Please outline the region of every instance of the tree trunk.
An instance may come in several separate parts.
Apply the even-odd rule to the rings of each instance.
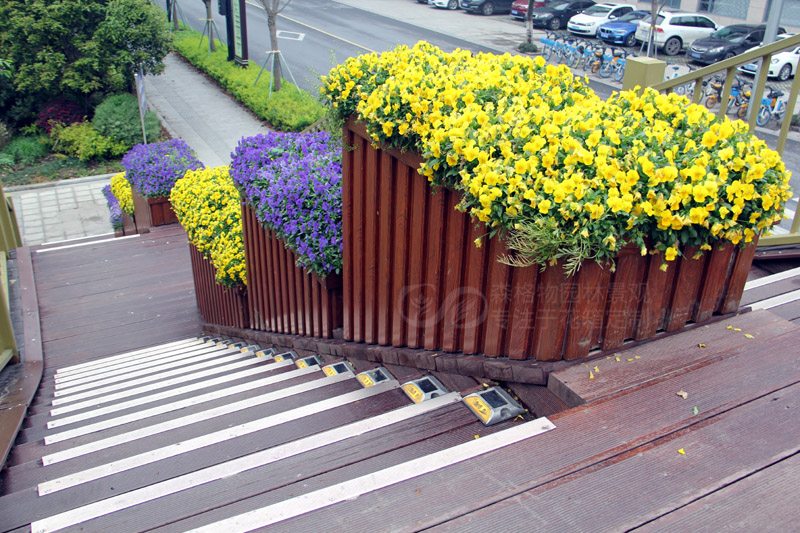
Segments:
[[[208,32],[210,51],[213,52],[215,51],[215,44],[213,28],[214,28],[212,10],[211,4],[211,0],[204,0],[206,8],[206,19],[207,17],[206,25]]]
[[[534,0],[529,0],[525,19],[526,37],[527,43],[532,44],[533,35],[532,16]]]
[[[276,92],[280,91],[282,78],[281,73],[281,64],[279,52],[276,21],[277,17],[277,13],[270,11],[268,14],[268,26],[272,55],[272,75],[274,91]]]
[[[178,6],[177,2],[173,0],[172,3],[172,16],[173,28],[175,31],[179,30],[178,11]]]

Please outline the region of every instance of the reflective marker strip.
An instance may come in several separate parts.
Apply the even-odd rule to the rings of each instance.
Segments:
[[[330,377],[326,377],[303,383],[259,396],[231,403],[215,408],[123,433],[71,448],[42,457],[42,462],[44,466],[103,450],[132,441],[211,419],[252,407],[265,404],[274,401],[350,379],[355,376],[350,373],[343,373]]]
[[[171,402],[136,412],[57,433],[45,437],[44,442],[48,445],[111,428],[159,415],[237,394],[298,377],[317,371],[317,367],[311,367],[307,369],[299,369],[252,381],[235,386],[192,397],[179,401]]]
[[[52,409],[51,416],[55,416],[99,405],[105,404],[133,396],[158,390],[203,378],[224,374],[239,369],[257,365],[261,368],[270,366],[254,357],[249,357],[242,360],[241,356],[237,354],[233,361],[220,361],[218,366],[213,365],[213,361],[209,364],[202,365],[202,367],[212,366],[212,368],[206,368],[184,375],[179,375],[171,379],[165,379],[180,372],[169,372],[160,379],[149,378],[135,381],[143,381],[145,385],[123,390],[115,394],[109,394],[114,390],[118,390],[127,384],[112,385],[101,389],[102,395],[98,396],[99,392],[90,391],[78,396],[89,397],[85,400]]]
[[[198,344],[150,354],[131,360],[120,361],[113,364],[79,373],[73,373],[67,376],[54,378],[56,388],[63,388],[106,378],[129,369],[136,370],[167,360],[183,357],[190,357],[195,354],[223,350],[217,346],[205,344],[201,345]]]
[[[118,361],[133,357],[137,357],[142,354],[148,354],[169,349],[186,344],[199,344],[199,341],[195,338],[176,341],[162,345],[144,348],[120,354],[110,356],[97,360],[91,361],[57,369],[55,375],[60,376],[67,375],[73,372],[79,372],[84,371],[89,368],[104,364],[111,361]]]
[[[192,530],[193,532],[216,533],[222,531],[226,533],[245,532],[264,527],[345,501],[350,500],[371,492],[436,471],[525,440],[555,428],[547,418],[540,418],[535,420],[416,459],[329,487],[321,489]]]
[[[156,380],[187,373],[213,366],[217,366],[238,360],[255,359],[252,353],[246,354],[235,352],[226,354],[214,352],[193,357],[188,361],[182,360],[169,363],[134,372],[125,372],[120,375],[93,383],[78,386],[62,392],[55,391],[56,398],[50,403],[54,406],[61,405],[107,392],[124,388],[129,388]]]
[[[387,382],[385,386],[362,389],[331,398],[296,409],[273,415],[228,428],[129,457],[121,459],[43,483],[39,485],[39,494],[43,495],[62,490],[105,477],[113,475],[216,444],[224,442],[295,420],[300,417],[325,411],[382,393],[397,387],[398,382]]]
[[[395,424],[460,401],[459,393],[450,393],[430,401],[397,409],[384,414],[356,422],[255,453],[148,486],[46,518],[31,525],[37,527],[31,531],[54,531],[104,516],[147,502],[266,465]]]
[[[272,371],[285,365],[276,366],[280,363],[263,365],[250,369],[185,386],[116,404],[58,419],[47,423],[47,429],[60,427],[80,421],[92,419],[100,416],[151,403],[187,393],[197,391],[239,379]]]

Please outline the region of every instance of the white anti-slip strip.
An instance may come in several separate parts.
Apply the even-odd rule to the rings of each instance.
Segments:
[[[157,434],[204,421],[252,407],[262,405],[346,380],[355,377],[351,372],[345,372],[303,383],[258,396],[231,403],[182,417],[155,424],[81,445],[48,455],[42,457],[42,462],[45,466],[89,454]]]
[[[214,352],[220,353],[231,348],[205,344],[197,344],[178,347],[167,350],[150,354],[144,354],[140,357],[129,360],[119,361],[103,367],[89,369],[84,372],[70,374],[61,378],[55,377],[55,390],[61,390],[69,387],[88,384],[95,381],[99,381],[129,371],[134,371],[151,367],[162,362],[183,358],[189,358],[195,355]]]
[[[191,384],[139,398],[135,398],[124,402],[80,413],[51,421],[47,423],[47,428],[51,429],[113,413],[167,399],[184,394],[198,391],[240,379],[272,371],[287,365],[280,364],[287,363],[294,366],[294,361],[289,360],[275,363],[262,365],[256,367],[197,383]]]
[[[37,249],[35,253],[42,253],[59,250],[102,244],[117,243],[123,240],[139,238],[142,236],[137,234],[138,235],[134,235],[123,237],[115,237],[110,239],[100,240],[83,243],[79,243],[42,249]],[[53,243],[44,243],[48,245]]]
[[[800,275],[800,267],[773,274],[747,282],[744,289],[746,291],[753,289],[772,283]]]
[[[325,411],[374,396],[399,387],[399,382],[392,380],[370,387],[361,389],[298,408],[228,428],[125,458],[75,473],[40,484],[38,488],[40,495],[48,494],[163,460],[260,431],[307,416]]]
[[[216,533],[222,531],[229,533],[247,532],[274,524],[317,510],[331,506],[398,483],[412,479],[511,445],[556,428],[548,419],[544,417],[422,457],[332,486],[321,489],[192,530],[197,533]],[[41,531],[38,527],[31,531]]]
[[[170,402],[143,410],[64,431],[50,435],[45,437],[44,442],[48,445],[141,420],[226,397],[270,385],[318,371],[319,367],[315,365],[306,368],[294,370],[257,380],[195,396],[178,401]],[[294,364],[290,361],[275,363],[275,368]]]
[[[236,354],[229,357],[225,357],[188,368],[174,370],[153,376],[149,376],[127,383],[118,383],[63,399],[57,405],[64,403],[69,404],[51,410],[51,416],[58,415],[108,403],[141,394],[147,393],[188,382],[230,372],[239,369],[254,365],[264,365],[264,361],[257,358],[252,354],[244,358],[241,354]],[[125,390],[116,393],[112,391],[117,390],[125,386]],[[73,403],[77,400],[85,400]],[[130,386],[136,388],[126,388]]]
[[[462,400],[458,393],[450,393],[434,399],[394,410],[387,413],[346,425],[200,470],[68,511],[45,519],[35,523],[33,531],[54,531],[114,513],[128,508],[266,465],[335,443],[381,429],[433,411]]]
[[[796,290],[791,292],[790,292],[751,304],[748,306],[753,310],[768,309],[799,300],[800,300],[800,290]]]
[[[167,375],[170,370],[195,368],[200,364],[207,364],[211,361],[224,359],[230,361],[235,357],[242,358],[255,356],[252,352],[245,353],[238,350],[225,352],[209,351],[202,351],[187,355],[182,355],[160,360],[155,364],[138,369],[126,369],[117,371],[100,379],[86,383],[71,384],[66,388],[62,389],[57,386],[54,394],[55,398],[52,402],[52,406],[74,401],[76,397],[88,397],[86,393],[93,394],[115,383],[117,388],[121,386],[129,387],[133,386],[134,378],[155,379],[159,376]]]
[[[186,344],[197,344],[200,342],[195,338],[189,338],[176,341],[157,346],[139,349],[111,356],[105,357],[101,359],[60,368],[56,370],[56,376],[67,375],[74,372],[78,372],[95,366],[104,364],[110,361],[117,361],[139,356],[141,354],[149,354],[161,350],[165,350]]]

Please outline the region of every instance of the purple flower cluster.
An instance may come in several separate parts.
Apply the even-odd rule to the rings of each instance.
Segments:
[[[309,134],[271,133],[242,139],[232,155],[230,175],[242,195],[255,210],[262,225],[274,231],[299,256],[298,263],[321,276],[342,271],[342,190],[341,143],[326,132]]]
[[[106,199],[110,214],[110,221],[114,229],[121,229],[123,226],[123,214],[118,200],[111,190],[111,186],[110,184],[103,187],[102,191]]]
[[[172,188],[177,180],[183,177],[187,170],[195,170],[203,168],[203,164],[198,160],[194,153],[184,141],[179,139],[174,139],[164,142],[145,145],[141,143],[133,147],[122,159],[122,164],[126,172],[125,177],[141,195],[147,197],[168,197]]]

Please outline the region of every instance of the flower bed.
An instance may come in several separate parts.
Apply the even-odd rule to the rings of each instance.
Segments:
[[[423,43],[410,50],[402,47],[390,53],[357,57],[330,71],[322,90],[343,117],[355,114],[363,125],[350,121],[345,127],[345,144],[356,148],[344,154],[344,265],[345,303],[345,339],[459,351],[546,359],[582,357],[593,347],[612,348],[628,338],[643,338],[662,328],[674,330],[691,320],[706,320],[712,313],[736,310],[756,238],[780,219],[784,202],[789,198],[788,175],[778,155],[748,133],[746,125],[715,116],[677,95],[623,93],[603,102],[567,70],[527,58],[456,52],[450,55]],[[443,194],[431,196],[417,169]],[[478,225],[454,216],[454,207],[477,219]],[[649,308],[656,299],[662,307]]]
[[[247,265],[250,284],[251,328],[287,333],[331,337],[335,328],[341,326],[341,213],[341,169],[339,144],[326,133],[308,134],[268,134],[242,139],[233,154],[231,175],[241,193]]]
[[[125,169],[125,174],[132,187],[138,229],[142,231],[150,227],[174,223],[178,221],[171,209],[169,203],[170,191],[177,181],[183,177],[187,170],[193,170],[203,168],[202,164],[184,141],[177,139],[169,141],[144,145],[138,144],[123,157],[122,164]]]

